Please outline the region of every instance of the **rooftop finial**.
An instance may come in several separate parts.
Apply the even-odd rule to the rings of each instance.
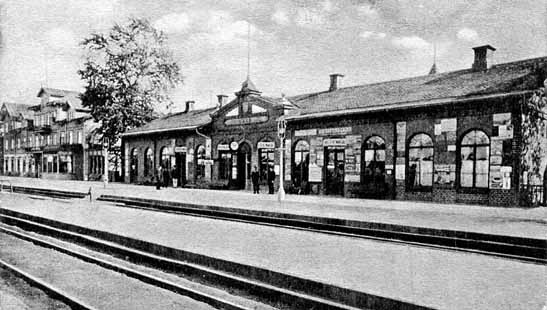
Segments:
[[[434,42],[433,45],[433,64],[429,72],[430,75],[435,74],[437,73],[436,60],[436,42]]]

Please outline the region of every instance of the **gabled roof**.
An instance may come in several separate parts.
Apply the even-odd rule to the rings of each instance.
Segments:
[[[211,120],[210,114],[217,108],[208,108],[210,109],[196,110],[185,112],[181,112],[165,116],[154,120],[140,127],[129,130],[122,134],[122,136],[128,136],[140,134],[158,133],[159,132],[182,130],[191,130],[209,124]]]
[[[52,99],[51,102],[60,103],[66,103],[76,110],[82,110],[86,111],[87,109],[82,106],[82,102],[80,98],[81,93],[74,91],[42,87],[36,96],[40,98],[43,93],[46,93],[54,97],[58,97],[58,99]]]
[[[3,104],[5,107],[7,112],[10,116],[17,117],[21,116],[26,119],[31,119],[32,117],[32,111],[29,110],[30,105],[17,103],[6,102]]]
[[[342,88],[337,90],[320,92],[294,96],[289,99],[300,108],[300,115],[312,115],[318,113],[325,115],[336,112],[346,111],[350,113],[354,110],[362,110],[366,108],[389,108],[414,102],[437,102],[441,99],[464,98],[487,95],[523,91],[537,88],[543,80],[547,71],[547,57],[530,59],[496,65],[486,71],[474,71],[470,69],[422,76],[378,83]]]

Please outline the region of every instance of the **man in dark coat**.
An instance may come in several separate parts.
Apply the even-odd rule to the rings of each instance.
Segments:
[[[156,170],[155,176],[156,188],[157,190],[161,189],[161,186],[163,182],[163,170],[161,165],[160,164]]]
[[[171,171],[171,176],[173,184],[173,188],[174,186],[175,188],[179,186],[178,182],[180,178],[180,173],[178,168],[175,164]]]
[[[259,194],[259,181],[260,177],[257,166],[254,166],[254,170],[252,171],[251,176],[253,187],[253,193],[255,194]]]
[[[168,188],[170,181],[170,173],[169,168],[167,165],[163,170],[163,183],[164,187]]]
[[[268,186],[269,190],[269,194],[274,194],[274,188],[275,174],[274,170],[272,166],[270,166],[268,171],[267,178]]]

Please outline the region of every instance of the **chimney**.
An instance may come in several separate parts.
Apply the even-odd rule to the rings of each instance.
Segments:
[[[194,105],[195,101],[186,101],[186,104],[185,111],[183,112],[187,113],[194,110]]]
[[[329,91],[333,91],[338,89],[340,85],[340,79],[345,76],[341,74],[331,74],[330,77],[330,86]]]
[[[218,101],[218,105],[219,107],[223,107],[226,103],[228,96],[223,94],[219,94],[218,96],[217,94]]]
[[[484,45],[482,46],[474,47],[474,62],[472,65],[472,71],[481,71],[486,70],[492,67],[493,63],[493,53],[496,49],[489,45]]]

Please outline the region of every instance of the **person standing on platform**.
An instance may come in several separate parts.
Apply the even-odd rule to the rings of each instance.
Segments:
[[[163,170],[163,183],[164,187],[168,188],[170,181],[170,173],[169,168],[167,165]]]
[[[163,182],[163,174],[162,167],[160,164],[156,170],[155,180],[156,184],[156,189],[159,190],[161,189],[161,186]]]
[[[269,194],[274,194],[274,188],[275,174],[274,170],[272,166],[270,166],[267,175],[267,181],[269,190]]]
[[[175,164],[173,168],[171,171],[171,176],[174,188],[178,187],[178,181],[180,177],[179,170],[177,166]]]
[[[254,166],[254,170],[252,171],[251,176],[253,187],[253,193],[255,194],[259,194],[259,181],[260,177],[257,166]]]

